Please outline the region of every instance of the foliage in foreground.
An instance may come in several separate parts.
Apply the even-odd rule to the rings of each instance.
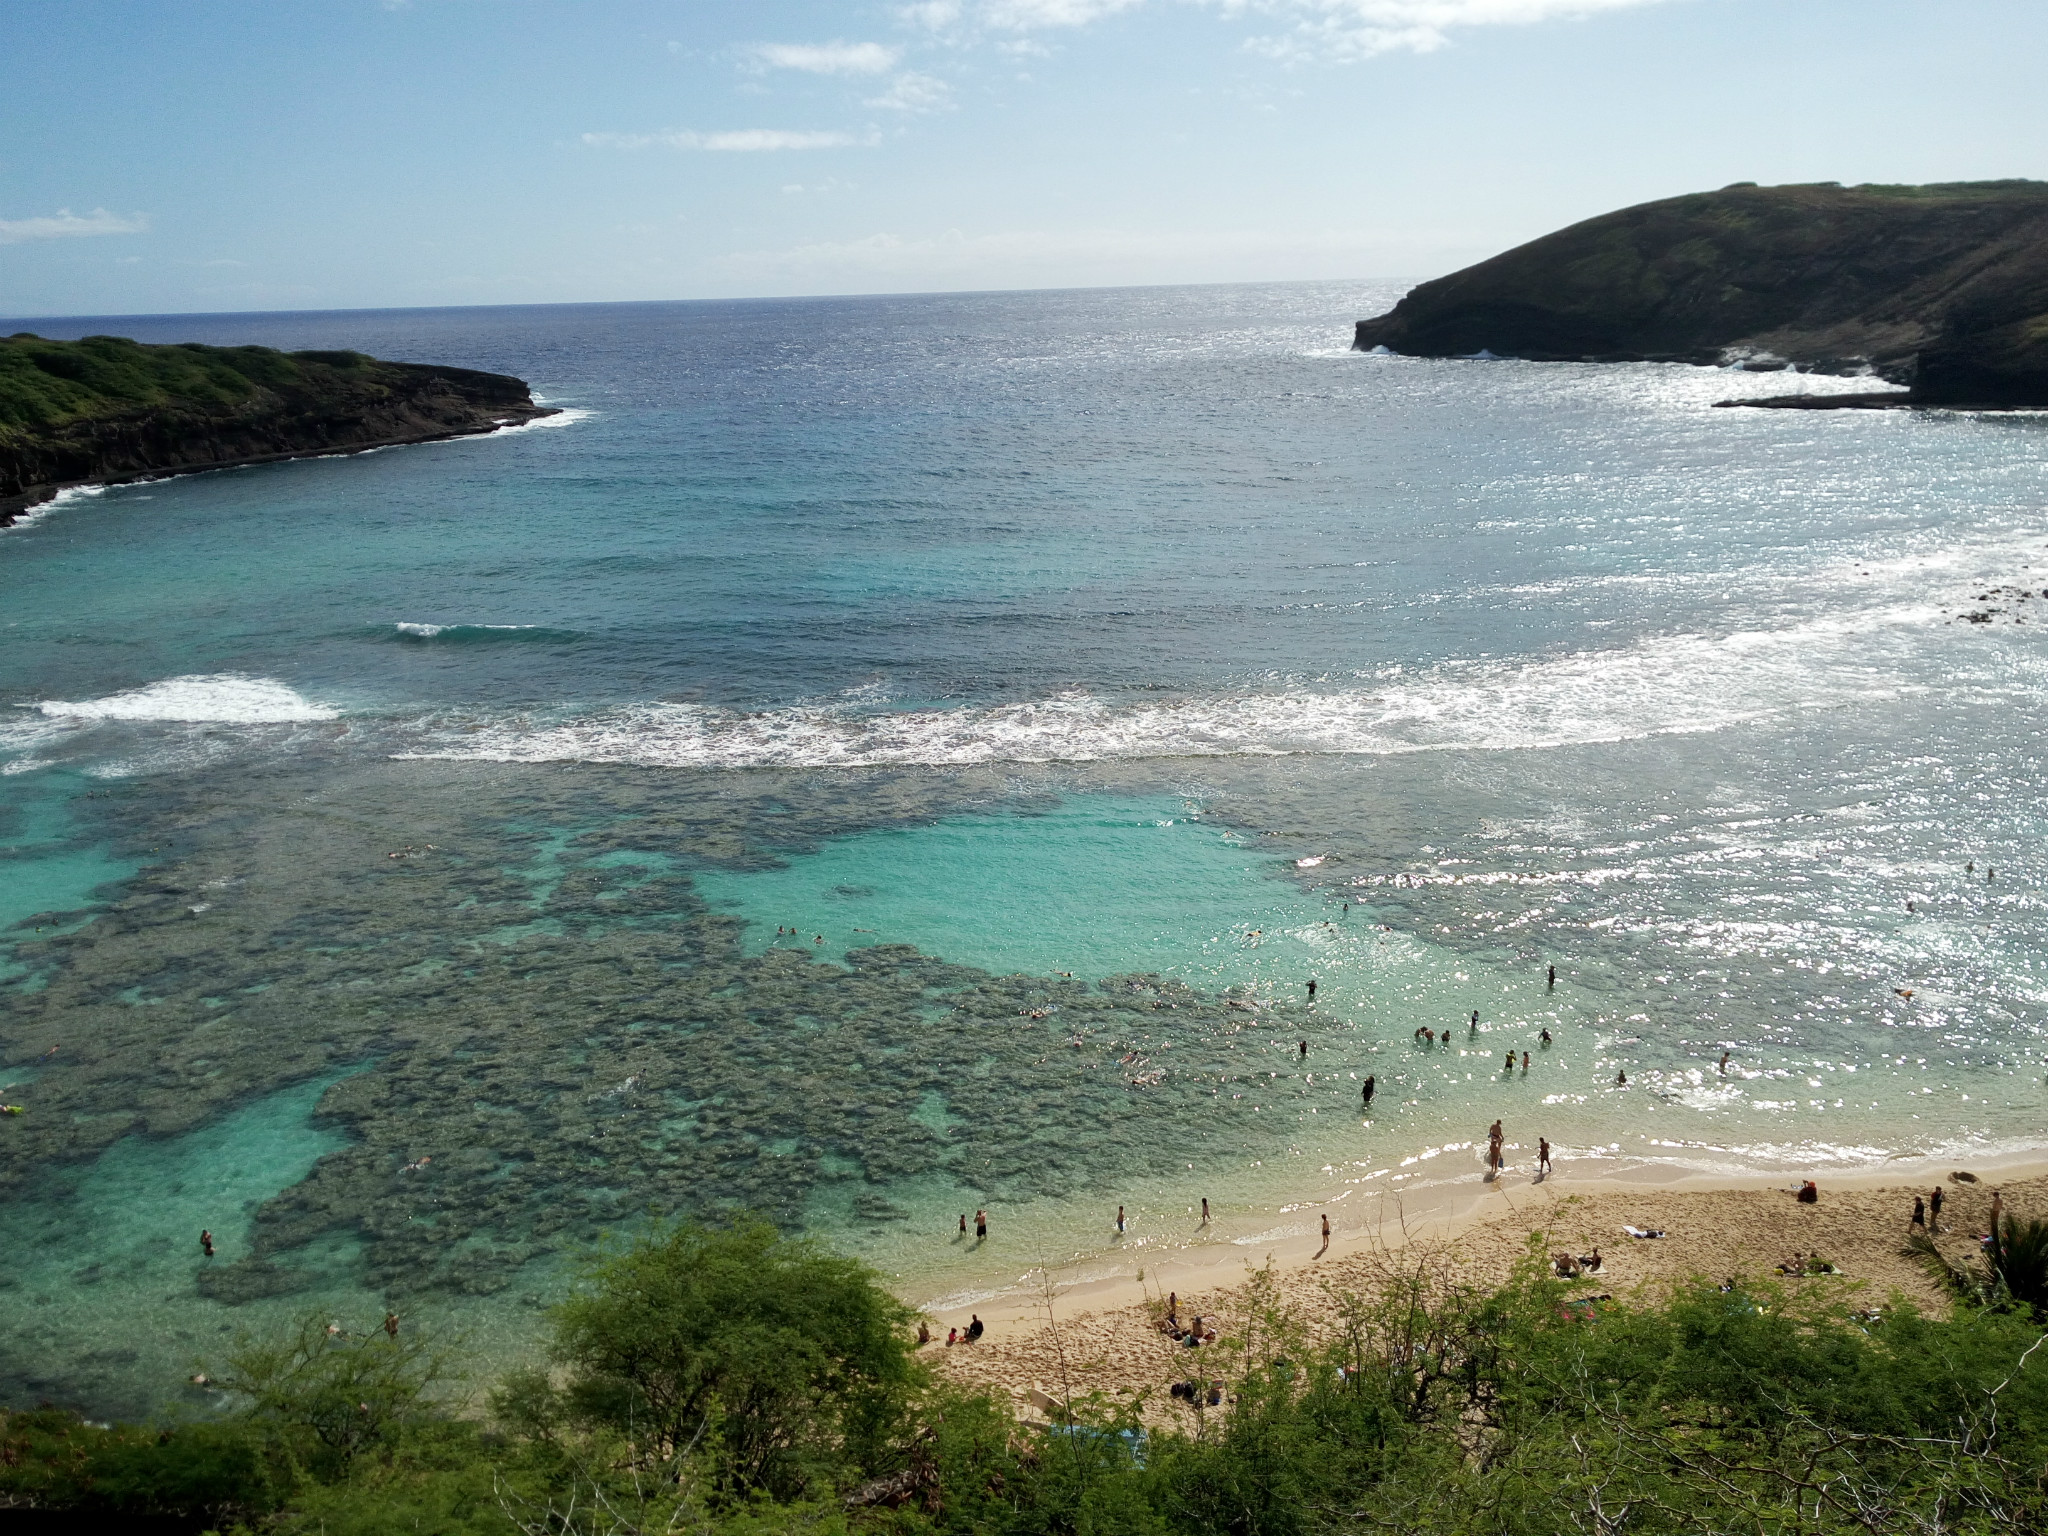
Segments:
[[[1083,1406],[1060,1428],[1020,1428],[1004,1406],[936,1381],[908,1341],[905,1312],[858,1265],[746,1222],[659,1230],[593,1260],[582,1288],[557,1312],[552,1371],[509,1378],[482,1419],[456,1413],[441,1383],[448,1357],[424,1342],[306,1328],[282,1340],[243,1344],[221,1374],[243,1406],[232,1418],[157,1429],[97,1428],[52,1411],[0,1419],[0,1503],[186,1515],[193,1529],[624,1536],[639,1532],[906,1536],[969,1531],[1034,1536],[1141,1536],[1169,1532],[1275,1536],[1343,1530],[1449,1536],[2048,1532],[2048,1348],[2028,1306],[1993,1296],[1937,1321],[1899,1304],[1852,1312],[1840,1289],[1687,1289],[1665,1300],[1589,1304],[1543,1273],[1538,1242],[1512,1284],[1490,1293],[1462,1287],[1421,1260],[1326,1302],[1312,1338],[1258,1276],[1224,1343],[1198,1357],[1232,1391],[1185,1433],[1136,1434],[1138,1409]]]

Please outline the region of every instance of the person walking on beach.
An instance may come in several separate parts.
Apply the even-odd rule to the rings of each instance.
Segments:
[[[1368,1075],[1362,1086],[1362,1105],[1363,1109],[1369,1109],[1375,1092],[1376,1084],[1376,1078],[1372,1075]]]
[[[1926,1230],[1926,1220],[1925,1203],[1921,1197],[1916,1195],[1914,1199],[1912,1215],[1909,1224],[1909,1231],[1914,1228]]]
[[[1929,1232],[1939,1233],[1939,1220],[1944,1204],[1944,1194],[1942,1188],[1937,1185],[1932,1189],[1929,1202]]]
[[[976,1237],[978,1242],[985,1241],[987,1234],[987,1217],[985,1209],[977,1209],[975,1216]]]
[[[1546,1175],[1551,1171],[1551,1156],[1550,1145],[1545,1138],[1539,1137],[1539,1149],[1538,1168],[1539,1176]]]
[[[1321,1215],[1321,1224],[1322,1246],[1323,1251],[1327,1251],[1331,1240],[1331,1222],[1326,1212]]]

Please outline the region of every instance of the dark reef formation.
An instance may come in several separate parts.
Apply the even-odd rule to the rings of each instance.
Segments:
[[[1789,404],[1915,404],[2002,408],[2048,406],[2048,183],[2015,180],[1918,186],[1736,186],[1639,205],[1579,223],[1412,290],[1389,314],[1358,322],[1354,346],[1433,358],[1491,353],[1541,361],[1665,361],[1875,376],[1910,388],[1910,394],[1804,398]]]
[[[0,527],[71,484],[106,483],[483,433],[553,412],[534,404],[528,386],[517,378],[461,368],[388,362],[347,351],[280,352],[266,347],[155,346],[104,335],[66,343],[23,333],[0,339]]]

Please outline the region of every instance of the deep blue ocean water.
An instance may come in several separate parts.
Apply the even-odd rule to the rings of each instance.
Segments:
[[[1493,1117],[1590,1165],[1799,1170],[2023,1151],[2037,1142],[2043,1093],[2040,726],[2048,604],[2048,418],[1716,410],[1783,381],[1705,368],[1415,361],[1347,352],[1349,326],[1398,290],[1304,284],[1001,295],[9,322],[41,333],[339,348],[518,373],[563,415],[499,436],[72,494],[0,542],[0,1037],[14,1282],[34,1323],[0,1351],[12,1397],[71,1381],[96,1402],[162,1401],[169,1368],[223,1329],[302,1306],[454,1305],[464,1272],[508,1340],[553,1291],[564,1245],[638,1210],[763,1205],[877,1261],[919,1300],[1000,1292],[1048,1258],[1108,1272],[1196,1243],[1262,1243],[1312,1222],[1304,1204],[1480,1172],[1471,1144]],[[221,1172],[218,1192],[178,1200],[254,1267],[209,1280],[195,1249],[146,1265],[114,1262],[161,1226],[148,1170],[189,1193],[195,1159]],[[1009,981],[934,977],[919,998],[863,991],[880,944]],[[988,1253],[950,1243],[954,1215],[988,1203],[1020,1242]],[[1134,1215],[1123,1249],[1101,1236],[1115,1203]],[[1182,1219],[1204,1193],[1220,1215],[1200,1233]],[[101,1337],[143,1314],[149,1341]]]

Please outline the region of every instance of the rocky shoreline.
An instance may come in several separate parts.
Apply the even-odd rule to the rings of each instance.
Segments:
[[[386,362],[349,352],[280,353],[266,348],[154,347],[108,336],[58,343],[25,334],[0,340],[0,528],[66,490],[482,435],[559,413],[534,402],[527,383],[514,377],[455,367]]]
[[[1388,314],[1356,322],[1354,349],[1427,357],[1511,357],[1531,361],[1657,361],[1872,377],[1910,391],[1725,402],[1793,409],[1881,409],[1930,405],[1967,410],[2048,408],[2048,183],[2011,180],[1919,186],[1737,185],[1636,206],[1584,221],[1413,289]]]

